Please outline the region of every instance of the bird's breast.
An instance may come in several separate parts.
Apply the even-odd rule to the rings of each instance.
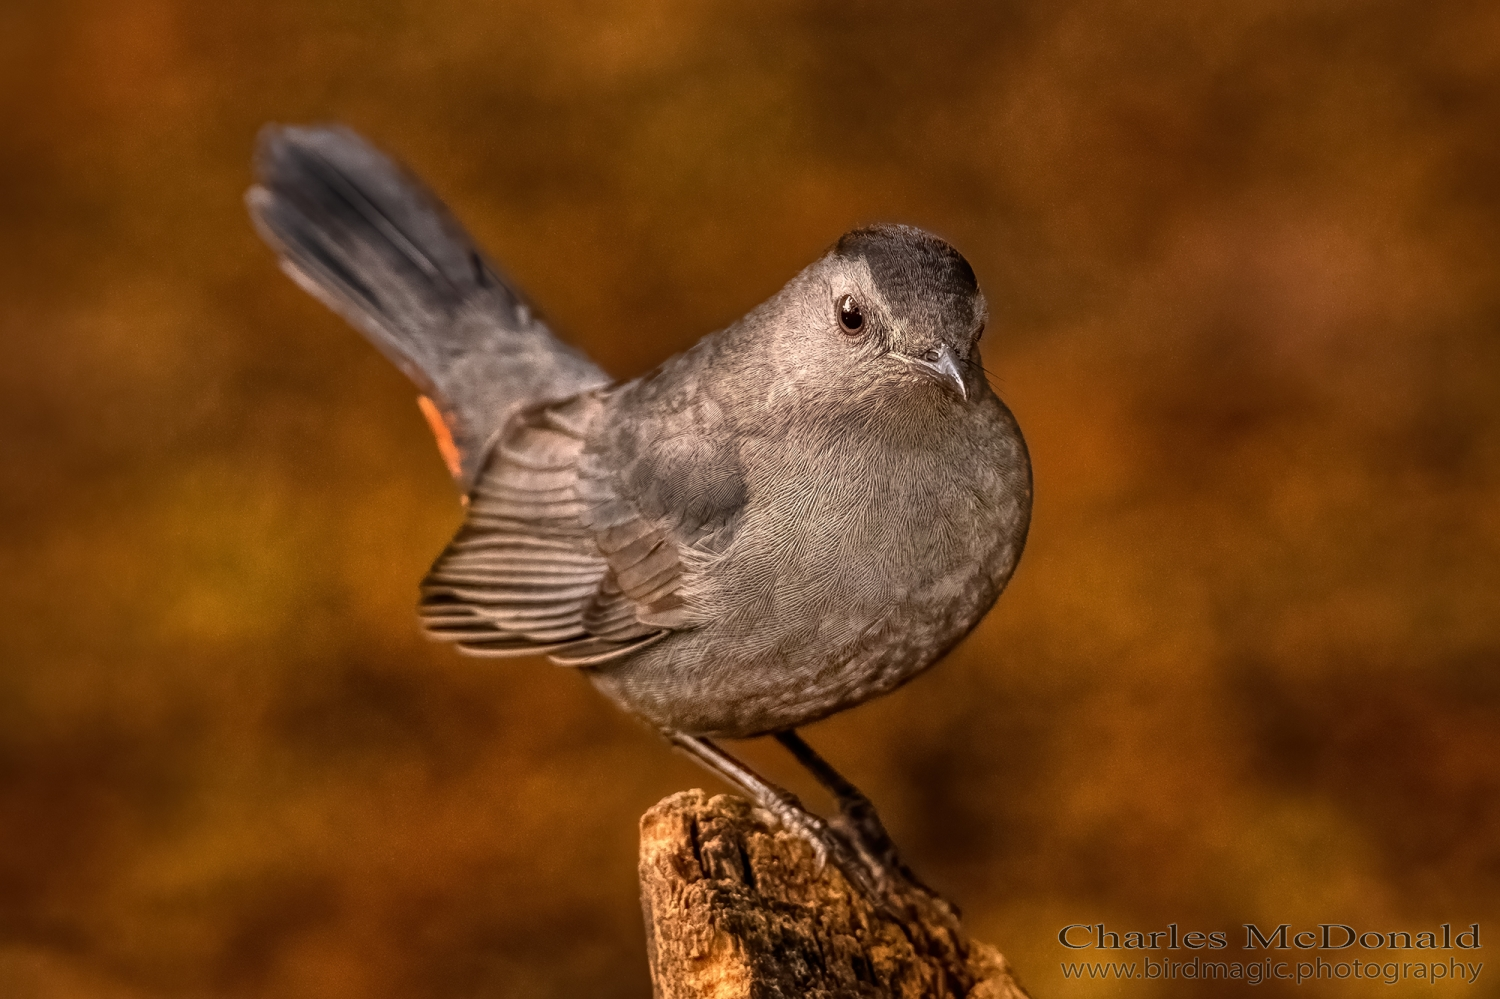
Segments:
[[[845,447],[814,449],[778,448],[768,441],[765,454],[745,457],[751,492],[746,517],[720,568],[719,588],[737,595],[722,617],[728,628],[744,636],[752,654],[768,648],[802,669],[817,671],[868,652],[874,637],[905,646],[913,635],[919,648],[909,650],[915,669],[927,664],[973,625],[994,600],[1019,551],[1018,531],[1024,532],[1024,512],[1001,464],[989,465],[951,446],[893,447],[856,441]]]

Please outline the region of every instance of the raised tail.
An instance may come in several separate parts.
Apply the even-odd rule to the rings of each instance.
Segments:
[[[492,438],[515,412],[531,403],[563,399],[611,380],[583,354],[557,340],[435,196],[406,171],[346,127],[266,127],[260,135],[256,161],[259,183],[246,194],[247,205],[258,232],[279,254],[283,269],[301,286],[356,326],[433,400],[456,449],[455,475],[466,492],[473,482]]]

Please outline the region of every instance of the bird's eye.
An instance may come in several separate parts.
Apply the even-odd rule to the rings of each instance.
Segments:
[[[851,334],[857,333],[863,328],[864,318],[859,306],[851,295],[845,295],[839,300],[838,307],[840,325],[845,332]]]

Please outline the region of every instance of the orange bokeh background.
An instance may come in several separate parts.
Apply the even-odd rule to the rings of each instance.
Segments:
[[[714,783],[566,671],[539,662],[468,661],[418,635],[415,585],[461,516],[408,384],[372,348],[279,274],[240,205],[261,123],[344,120],[403,158],[434,185],[564,334],[619,377],[635,376],[763,299],[850,226],[880,220],[916,223],[948,237],[970,257],[992,304],[985,363],[1028,434],[1038,483],[1031,542],[1010,590],[973,636],[936,669],[892,696],[807,730],[808,738],[873,795],[916,869],[962,904],[973,932],[1005,948],[1037,995],[1221,996],[1212,983],[1063,983],[1057,929],[1075,921],[1146,930],[1340,921],[1378,930],[1500,922],[1500,6],[1482,2],[1353,2],[889,4],[509,3],[392,0],[210,5],[174,0],[19,2],[0,8],[0,560],[0,996],[175,997],[648,996],[634,873],[636,817],[665,793]],[[741,747],[773,776],[812,791],[772,746]],[[1317,995],[1370,995],[1382,985],[1313,986]],[[1463,994],[1499,995],[1500,968]]]

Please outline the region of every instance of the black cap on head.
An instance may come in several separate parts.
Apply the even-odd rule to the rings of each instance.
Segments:
[[[974,321],[978,287],[973,270],[963,255],[943,239],[917,228],[903,225],[879,224],[847,232],[836,244],[835,252],[844,258],[865,260],[880,293],[895,310],[905,315],[930,321],[940,326],[966,327]]]

